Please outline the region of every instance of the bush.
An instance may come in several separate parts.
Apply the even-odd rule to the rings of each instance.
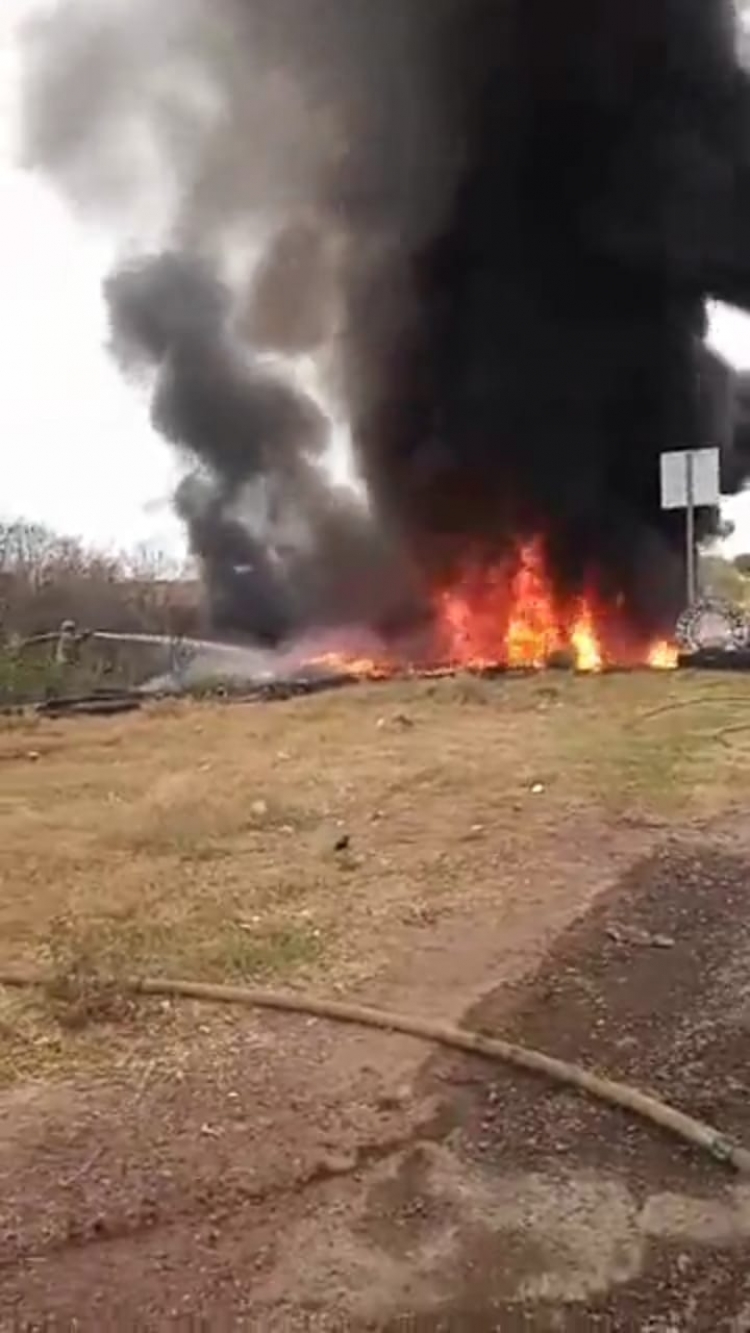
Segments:
[[[19,705],[35,700],[53,696],[62,692],[63,686],[63,669],[53,660],[38,660],[27,658],[7,647],[0,650],[0,706]]]

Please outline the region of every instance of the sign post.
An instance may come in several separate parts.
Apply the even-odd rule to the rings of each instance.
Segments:
[[[694,605],[698,595],[697,560],[695,533],[695,512],[697,507],[716,507],[720,501],[720,452],[718,448],[669,452],[661,455],[661,503],[664,510],[681,509],[686,510],[686,565],[688,606]]]
[[[694,462],[692,452],[687,452],[685,458],[687,502],[686,507],[686,525],[687,557],[686,564],[688,605],[692,605],[697,597],[695,526],[695,503]]]

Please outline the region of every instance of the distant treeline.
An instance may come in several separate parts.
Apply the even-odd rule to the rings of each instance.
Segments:
[[[704,593],[746,607],[750,607],[750,553],[739,555],[731,560],[716,554],[703,555],[701,562],[701,580]]]
[[[55,629],[63,620],[72,620],[77,627],[128,633],[158,633],[177,638],[205,633],[206,617],[200,582],[188,569],[180,569],[158,552],[144,547],[129,555],[111,555],[87,546],[81,540],[61,535],[43,525],[22,520],[0,521],[0,641],[23,638]]]

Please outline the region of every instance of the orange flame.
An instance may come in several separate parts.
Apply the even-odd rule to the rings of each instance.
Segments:
[[[582,672],[592,673],[602,671],[604,664],[602,650],[599,642],[593,620],[593,616],[588,604],[584,602],[580,616],[574,625],[570,635],[571,646],[574,652],[577,669]]]
[[[588,598],[571,607],[558,606],[548,577],[541,541],[532,541],[519,549],[516,570],[509,578],[507,566],[495,568],[478,580],[465,579],[438,598],[437,607],[441,641],[445,645],[446,655],[454,665],[477,668],[502,663],[512,668],[541,669],[558,653],[569,652],[578,670],[592,672],[603,669],[604,656],[596,629],[594,614]]]
[[[511,611],[501,655],[510,667],[542,668],[562,646],[562,638],[546,575],[541,543],[535,542],[522,548],[519,555],[519,567],[511,587]]]
[[[593,592],[571,602],[557,597],[546,568],[543,544],[538,538],[519,548],[514,562],[504,561],[488,568],[471,568],[435,595],[435,650],[427,660],[405,665],[386,656],[376,660],[344,652],[330,652],[316,659],[318,665],[364,679],[383,679],[411,666],[422,674],[435,674],[456,669],[483,670],[497,666],[527,669],[543,669],[558,655],[566,655],[580,672],[596,673],[611,665],[633,666],[644,665],[663,670],[677,667],[677,649],[667,640],[648,645],[634,645],[623,618],[621,600],[603,612]]]
[[[395,674],[399,668],[397,664],[382,660],[347,655],[345,651],[329,652],[317,656],[312,659],[312,665],[319,667],[336,674],[349,675],[358,679],[367,680],[380,680],[387,679]]]
[[[649,650],[647,657],[647,665],[656,670],[675,670],[678,665],[678,650],[676,646],[665,639],[653,644]]]

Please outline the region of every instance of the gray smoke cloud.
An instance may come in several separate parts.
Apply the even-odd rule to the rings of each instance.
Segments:
[[[395,22],[383,25],[360,0],[349,9],[330,0],[310,0],[309,5],[171,0],[159,5],[74,3],[31,25],[27,33],[26,157],[30,166],[43,169],[87,212],[115,226],[120,215],[137,237],[139,217],[163,216],[164,252],[128,260],[105,284],[116,352],[127,372],[144,363],[157,372],[152,414],[155,425],[183,454],[188,473],[174,500],[203,566],[217,627],[275,641],[314,625],[363,621],[387,626],[414,618],[417,580],[391,524],[379,522],[351,490],[333,485],[323,465],[332,437],[331,412],[345,412],[341,343],[346,338],[345,270],[351,263],[353,213],[361,208],[370,232],[357,256],[392,245],[396,214],[421,226],[422,206],[388,207],[376,226],[365,193],[374,187],[373,163],[352,170],[351,134],[373,125],[374,87],[364,88],[373,41],[397,59],[404,37],[411,42],[415,84],[401,91],[419,106],[417,30],[394,11]],[[315,354],[328,402],[322,405],[302,387],[293,359]],[[424,166],[428,136],[401,169],[402,200]],[[383,183],[391,172],[392,154],[377,132]]]
[[[26,153],[85,208],[137,222],[139,208],[161,204],[167,253],[126,265],[107,285],[115,338],[158,371],[153,419],[194,465],[176,500],[206,569],[218,621],[273,640],[311,624],[357,619],[388,627],[415,620],[423,590],[471,558],[492,561],[522,534],[544,533],[558,582],[573,591],[592,567],[605,594],[624,596],[633,616],[654,624],[671,615],[680,596],[680,521],[659,512],[658,453],[721,439],[727,488],[740,486],[749,468],[744,395],[704,344],[707,297],[750,307],[750,83],[740,61],[736,15],[724,0],[349,0],[98,0],[76,0],[37,24],[28,36]],[[331,432],[331,411],[347,417],[369,506],[330,484],[322,465]],[[299,357],[317,357],[325,405],[301,387]]]
[[[231,294],[209,267],[195,258],[171,253],[124,266],[108,279],[105,290],[111,314],[115,348],[125,368],[137,367],[142,360],[158,369],[151,415],[158,430],[183,453],[190,469],[176,496],[176,508],[187,524],[193,552],[202,560],[215,620],[223,630],[246,630],[265,642],[278,642],[312,625],[323,627],[342,620],[353,625],[365,617],[382,617],[396,600],[386,575],[389,555],[364,505],[350,489],[334,484],[324,466],[332,422],[295,377],[293,367],[253,353],[234,335]]]

